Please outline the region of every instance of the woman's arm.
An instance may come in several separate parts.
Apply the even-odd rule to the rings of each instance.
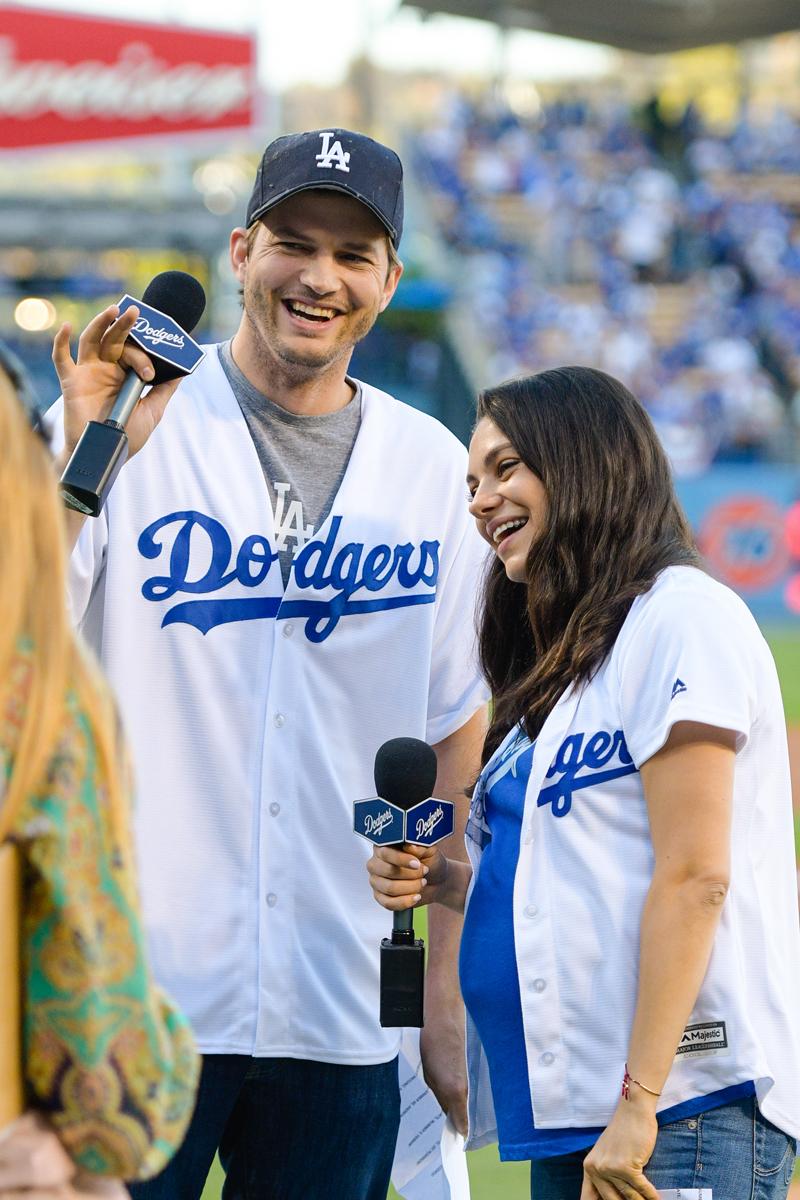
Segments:
[[[46,789],[24,803],[17,828],[27,861],[27,882],[23,918],[23,948],[25,963],[25,1069],[32,1102],[44,1110],[76,1165],[90,1174],[128,1179],[145,1178],[158,1172],[179,1146],[191,1115],[199,1064],[187,1022],[152,984],[146,964],[128,830],[111,830],[106,794],[88,718],[72,704],[64,737],[52,764]]]
[[[661,1091],[671,1068],[682,1033],[695,1002],[707,968],[729,881],[735,733],[689,721],[675,724],[664,747],[641,767],[655,859],[654,872],[642,915],[637,1001],[628,1054],[630,1076],[655,1093]],[[634,1193],[654,1200],[657,1194],[642,1174],[656,1141],[656,1096],[632,1083],[628,1100],[621,1098],[612,1121],[584,1162],[585,1178],[582,1200],[617,1200],[621,1186],[634,1189]]]

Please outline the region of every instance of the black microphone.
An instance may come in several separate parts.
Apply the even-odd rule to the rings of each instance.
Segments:
[[[415,938],[413,926],[413,908],[393,913],[393,928],[391,938],[382,939],[380,963],[380,1023],[382,1027],[422,1027],[424,1004],[424,941]],[[406,812],[432,796],[437,772],[437,759],[434,751],[427,743],[415,738],[396,738],[384,743],[377,752],[374,767],[375,788],[379,797]]]
[[[149,344],[148,352],[154,369],[154,378],[147,383],[132,369],[128,369],[117,397],[107,418],[103,422],[89,421],[61,477],[60,492],[67,505],[89,515],[98,516],[109,491],[128,456],[128,442],[125,428],[145,387],[165,382],[188,373],[194,366],[188,367],[179,360],[188,334],[195,328],[205,309],[206,299],[203,287],[193,276],[178,270],[161,272],[149,284],[142,297],[142,305],[167,318],[172,328],[153,329],[145,316],[142,339]],[[141,315],[135,326],[135,331],[143,319]]]

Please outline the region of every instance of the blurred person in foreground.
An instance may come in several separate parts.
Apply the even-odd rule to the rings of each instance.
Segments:
[[[496,700],[466,832],[471,865],[449,859],[436,848],[377,849],[368,867],[379,903],[395,911],[428,902],[466,911],[460,958],[461,980],[468,1016],[471,1146],[498,1139],[502,1159],[531,1159],[531,1195],[537,1200],[656,1200],[656,1189],[709,1189],[722,1200],[783,1200],[789,1185],[800,1126],[800,949],[786,730],[778,679],[768,647],[742,600],[703,571],[656,433],[642,406],[619,382],[596,370],[572,367],[543,372],[483,392],[469,454],[469,509],[496,556],[486,580],[480,626],[481,655]]]
[[[442,424],[347,374],[351,355],[393,297],[402,269],[397,254],[403,219],[402,165],[394,151],[356,132],[324,129],[279,138],[265,150],[243,226],[230,235],[231,266],[244,294],[241,322],[232,340],[213,346],[159,414],[143,399],[127,430],[134,457],[122,469],[100,517],[86,523],[74,512],[70,592],[75,618],[102,656],[132,739],[138,782],[136,825],[146,920],[156,976],[185,1007],[204,1055],[197,1111],[183,1148],[159,1178],[131,1189],[137,1200],[198,1200],[217,1148],[226,1174],[225,1195],[384,1200],[399,1128],[398,1031],[379,1026],[379,948],[386,920],[372,902],[364,870],[370,849],[352,830],[352,802],[374,794],[374,753],[390,737],[419,736],[433,745],[439,762],[435,795],[456,800],[465,822],[464,780],[476,771],[485,727],[485,689],[475,661],[471,603],[485,551],[462,502],[466,451]],[[426,1078],[457,1126],[466,1127],[463,1021],[456,966],[460,920],[446,912],[432,922],[422,1052]],[[110,309],[84,331],[75,363],[65,342],[57,341],[55,359],[62,384],[66,458],[90,416],[106,415],[110,398],[99,394],[95,410],[73,403],[72,378],[107,369],[120,387],[124,363],[146,369],[146,358],[124,341],[133,320]]]
[[[129,777],[114,705],[97,668],[71,631],[66,605],[66,556],[62,510],[48,449],[30,428],[21,399],[26,380],[14,357],[0,347],[0,720],[0,842],[15,844],[21,862],[22,1070],[27,1102],[37,1110],[0,1132],[0,1194],[66,1198],[86,1195],[125,1196],[124,1188],[109,1178],[144,1178],[160,1170],[178,1145],[191,1117],[198,1063],[187,1023],[151,984],[143,951],[129,823]]]

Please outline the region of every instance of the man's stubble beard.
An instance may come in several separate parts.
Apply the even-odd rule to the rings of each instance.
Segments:
[[[288,345],[278,328],[273,309],[256,289],[245,284],[243,301],[244,313],[257,342],[267,353],[304,378],[312,377],[344,358],[349,362],[353,349],[369,332],[377,320],[378,312],[364,311],[354,324],[349,326],[341,340],[335,339],[322,354],[319,346],[310,341],[309,354]]]

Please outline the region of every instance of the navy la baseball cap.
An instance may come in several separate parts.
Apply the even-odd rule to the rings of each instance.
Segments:
[[[363,134],[336,128],[281,136],[267,146],[257,172],[254,188],[248,204],[246,222],[248,227],[277,204],[298,192],[313,189],[332,189],[351,195],[369,208],[385,227],[394,246],[399,244],[403,223],[403,170],[399,157],[394,151]]]

